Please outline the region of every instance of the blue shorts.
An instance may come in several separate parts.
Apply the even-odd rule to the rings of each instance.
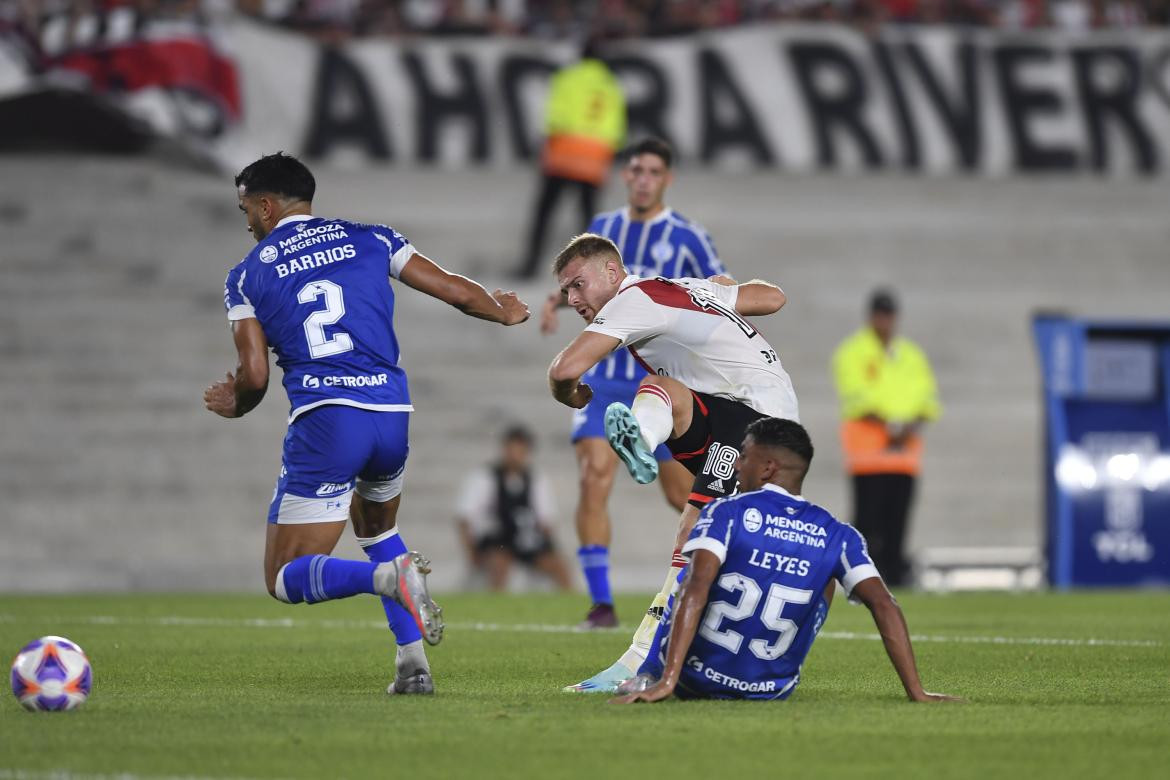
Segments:
[[[590,385],[595,395],[585,407],[573,411],[571,438],[573,443],[585,438],[606,438],[604,427],[604,417],[607,407],[614,402],[620,402],[630,406],[641,382],[635,381],[629,383],[609,381],[593,385],[586,378],[585,383]],[[673,456],[664,443],[655,450],[655,457],[660,462],[671,460]]]
[[[291,524],[346,521],[353,489],[365,498],[381,503],[400,495],[407,454],[409,412],[378,412],[340,405],[325,405],[302,414],[290,425],[284,441],[282,466],[268,514],[268,523]]]

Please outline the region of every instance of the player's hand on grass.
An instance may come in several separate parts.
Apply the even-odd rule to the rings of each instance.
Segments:
[[[559,291],[555,291],[546,298],[541,310],[540,328],[542,335],[550,335],[556,332],[559,323],[558,318],[557,311],[563,304],[563,296]]]
[[[237,414],[235,387],[235,377],[229,371],[224,381],[216,382],[206,389],[204,393],[205,406],[209,410],[225,418],[235,418]]]
[[[946,694],[929,692],[925,691],[920,691],[919,693],[911,697],[911,700],[917,702],[962,702],[962,698]]]
[[[580,382],[574,389],[573,393],[566,402],[570,407],[579,409],[585,407],[593,397],[593,393],[592,388],[588,385]]]
[[[492,293],[492,298],[502,307],[504,316],[500,323],[508,326],[522,323],[528,319],[530,315],[529,307],[512,291],[497,290]]]
[[[643,691],[615,697],[610,699],[610,703],[615,704],[650,703],[662,701],[670,697],[673,693],[673,687],[660,682]]]

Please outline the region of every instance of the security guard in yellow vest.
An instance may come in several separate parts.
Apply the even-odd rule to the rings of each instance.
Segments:
[[[903,551],[909,511],[920,466],[922,450],[921,429],[926,421],[937,419],[941,411],[934,377],[925,353],[911,340],[895,335],[898,307],[892,292],[878,289],[870,298],[869,323],[838,345],[832,362],[842,414],[841,435],[847,469],[853,481],[854,526],[867,538],[870,554],[886,582],[895,586],[906,582],[909,570]]]
[[[613,72],[597,57],[596,41],[591,40],[584,48],[580,61],[559,70],[552,77],[545,115],[545,142],[541,158],[542,186],[530,232],[526,256],[517,276],[530,279],[537,273],[546,230],[554,207],[564,189],[577,188],[580,194],[580,218],[582,231],[589,224],[596,210],[597,193],[606,181],[615,155],[626,137],[626,99]]]

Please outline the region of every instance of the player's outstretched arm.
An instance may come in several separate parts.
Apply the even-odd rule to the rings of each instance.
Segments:
[[[958,697],[928,692],[923,689],[917,669],[907,625],[899,605],[879,577],[872,577],[855,584],[851,595],[865,604],[870,611],[881,636],[887,653],[903,685],[909,700],[919,702],[942,701],[959,701]]]
[[[749,316],[759,316],[772,314],[780,310],[787,301],[787,297],[780,287],[764,280],[756,279],[739,285],[735,308],[738,314]]]
[[[670,631],[663,674],[658,683],[642,692],[614,698],[612,703],[656,702],[668,698],[677,685],[686,655],[694,639],[702,615],[706,608],[711,587],[722,565],[717,556],[708,550],[699,549],[694,551],[687,573],[676,601],[676,608]]]
[[[412,288],[450,304],[467,315],[507,325],[520,324],[529,318],[529,307],[512,292],[497,290],[489,294],[483,286],[468,277],[451,273],[421,254],[416,253],[406,262],[399,275],[399,279]]]
[[[564,404],[573,408],[583,408],[593,396],[590,386],[580,383],[580,379],[586,372],[621,344],[617,338],[590,331],[584,331],[571,343],[555,357],[550,366],[548,376],[550,389],[555,399]]]
[[[248,318],[232,322],[233,337],[238,353],[238,364],[235,375],[227,373],[225,380],[211,385],[204,393],[205,407],[211,411],[224,417],[233,418],[242,416],[257,406],[265,395],[269,378],[268,344],[264,332],[257,319]]]

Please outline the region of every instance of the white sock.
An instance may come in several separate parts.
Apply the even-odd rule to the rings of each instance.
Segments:
[[[630,409],[640,425],[642,439],[648,448],[652,451],[669,438],[673,428],[672,406],[669,395],[661,387],[651,384],[644,384],[639,389]]]
[[[429,663],[426,657],[423,643],[421,639],[406,644],[397,646],[396,661],[396,670],[400,673],[407,675],[412,675],[422,671],[429,671]]]
[[[618,661],[634,673],[646,659],[652,642],[662,618],[662,614],[672,593],[677,586],[677,580],[680,562],[685,565],[686,560],[681,558],[676,551],[675,558],[659,593],[655,595],[650,608],[636,632],[629,647]]]

